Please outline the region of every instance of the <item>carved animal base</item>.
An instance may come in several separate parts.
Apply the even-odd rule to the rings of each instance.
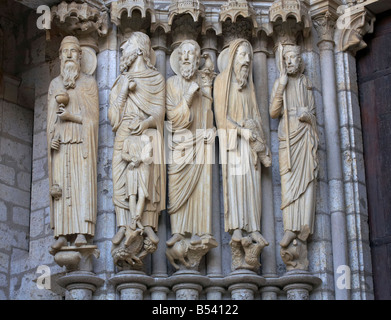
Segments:
[[[67,272],[76,271],[92,271],[92,259],[93,255],[97,260],[100,256],[100,252],[95,245],[86,245],[78,247],[74,246],[65,246],[61,247],[58,251],[52,253],[54,256],[54,261],[61,267],[65,266],[67,271]]]
[[[191,244],[191,238],[183,238],[182,240],[178,241],[172,246],[167,248],[166,255],[171,264],[178,270],[193,270],[197,271],[201,260],[204,255],[211,249],[217,247],[218,243],[214,238],[206,238],[202,239],[201,243],[197,244]]]
[[[264,247],[268,245],[268,243],[261,239],[256,239],[249,234],[242,237],[240,241],[231,240],[230,243],[232,255],[232,260],[231,267],[232,271],[242,269],[250,270],[256,273],[261,265],[259,261],[261,253]]]
[[[126,231],[122,239],[119,244],[113,244],[111,251],[112,256],[115,264],[122,270],[143,270],[144,266],[143,260],[148,254],[156,251],[157,247],[148,237],[144,235],[140,229],[134,230],[130,228],[126,228]]]
[[[296,237],[287,247],[282,247],[280,250],[281,257],[286,266],[286,271],[299,270],[308,270],[309,263],[308,258],[307,241],[303,241]]]

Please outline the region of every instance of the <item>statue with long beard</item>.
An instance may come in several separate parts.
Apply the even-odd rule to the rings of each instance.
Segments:
[[[231,233],[232,265],[232,270],[247,269],[256,272],[260,267],[259,258],[262,249],[269,244],[261,234],[261,164],[268,168],[271,164],[271,154],[264,137],[262,122],[255,95],[254,84],[252,78],[252,64],[253,54],[251,45],[246,39],[237,39],[232,41],[226,51],[220,54],[220,73],[216,78],[214,86],[214,102],[216,122],[218,129],[223,181],[225,231]]]
[[[177,74],[167,79],[166,114],[170,132],[173,137],[171,146],[172,156],[168,166],[168,212],[170,216],[172,237],[166,242],[167,246],[166,254],[171,264],[177,269],[197,270],[201,259],[210,249],[218,245],[212,234],[212,202],[211,163],[208,163],[208,151],[212,152],[214,144],[215,132],[213,121],[211,91],[214,72],[205,69],[199,70],[199,66],[201,57],[198,42],[191,40],[184,40],[172,54],[170,59],[172,68]]]
[[[153,53],[149,37],[142,32],[133,32],[130,36],[121,46],[123,53],[120,62],[120,75],[116,80],[110,92],[110,106],[108,115],[115,137],[112,166],[113,174],[113,201],[115,209],[118,230],[112,240],[112,254],[115,264],[124,269],[135,269],[139,270],[143,268],[142,260],[147,254],[155,251],[159,240],[156,234],[160,211],[165,210],[165,171],[162,142],[164,114],[165,82],[163,76],[156,70],[151,61]]]
[[[62,40],[60,50],[61,74],[52,81],[49,88],[48,99],[47,137],[48,147],[48,160],[50,195],[50,211],[51,223],[56,241],[51,245],[51,253],[55,255],[58,252],[69,246],[79,248],[91,245],[95,230],[97,211],[97,161],[98,139],[99,109],[98,90],[96,80],[91,76],[81,72],[81,57],[82,51],[78,39],[72,36],[67,36]]]

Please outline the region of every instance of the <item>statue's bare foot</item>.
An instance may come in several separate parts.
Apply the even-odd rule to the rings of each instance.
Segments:
[[[201,244],[202,240],[200,236],[199,238],[199,236],[195,234],[195,235],[192,236],[190,242],[191,245],[196,245]]]
[[[288,230],[286,230],[284,234],[283,238],[280,242],[280,246],[284,248],[288,246],[292,241],[292,240],[296,238],[296,233],[292,231]]]
[[[112,239],[112,243],[116,245],[118,245],[121,241],[123,238],[125,234],[125,227],[121,226],[118,231]]]
[[[240,242],[243,236],[242,237],[242,233],[240,229],[235,229],[232,235],[232,241],[239,242]]]
[[[157,245],[159,241],[159,239],[153,230],[150,226],[146,226],[145,228],[144,226],[144,231],[148,238],[150,239],[153,244]]]
[[[84,235],[82,234],[78,234],[75,241],[75,246],[79,247],[83,245],[86,245],[87,243],[87,241]]]
[[[268,241],[264,238],[260,232],[256,231],[251,234],[252,239],[258,243],[264,245],[262,246],[267,246],[269,245]]]
[[[166,241],[166,245],[169,247],[173,246],[175,243],[183,239],[183,236],[182,235],[177,233],[178,234],[174,234],[170,239]]]
[[[53,243],[51,247],[55,250],[59,250],[62,246],[66,246],[67,244],[67,240],[65,236],[59,236],[57,240]]]

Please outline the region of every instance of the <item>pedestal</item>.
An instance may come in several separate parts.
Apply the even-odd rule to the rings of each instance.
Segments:
[[[288,300],[309,300],[310,293],[314,288],[322,283],[321,279],[317,277],[306,271],[300,270],[294,270],[288,272],[278,280],[282,281],[281,282],[281,286],[286,293]]]
[[[183,271],[178,271],[172,275],[171,280],[173,285],[171,289],[175,292],[176,300],[198,300],[200,294],[205,286],[207,286],[210,280],[205,276],[201,275],[198,271],[192,270],[181,270]]]
[[[103,285],[104,280],[95,275],[94,273],[86,271],[76,271],[68,273],[64,276],[59,278],[57,281],[59,285],[67,290],[66,300],[92,300],[92,296],[95,290],[99,287]]]
[[[226,277],[225,280],[226,286],[228,286],[228,289],[231,294],[231,300],[254,300],[255,294],[260,286],[261,286],[265,283],[265,279],[261,276],[257,275],[256,273],[249,270],[242,269],[244,270],[236,270]]]
[[[144,293],[147,289],[153,282],[153,278],[152,278],[141,271],[131,270],[126,271],[122,271],[116,274],[116,275],[109,279],[110,283],[114,284],[119,292],[120,296],[120,300],[144,300]]]

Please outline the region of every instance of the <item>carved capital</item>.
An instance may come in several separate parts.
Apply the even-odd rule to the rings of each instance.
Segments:
[[[194,22],[200,21],[200,17],[205,17],[205,7],[200,0],[173,0],[169,7],[168,25],[172,25],[175,16],[178,15],[184,14],[188,14],[192,17]]]
[[[51,13],[52,21],[62,30],[69,35],[73,35],[79,38],[82,43],[83,39],[94,38],[95,40],[90,43],[90,46],[97,50],[96,40],[98,36],[106,36],[108,29],[108,13],[103,8],[99,8],[86,2],[82,3],[73,2],[69,3],[62,1],[59,5],[51,7]]]
[[[367,45],[363,40],[364,35],[368,33],[372,33],[374,25],[375,19],[374,15],[370,11],[365,8],[366,5],[374,1],[368,0],[366,1],[353,1],[349,2],[349,5],[341,6],[339,11],[340,15],[336,23],[335,41],[337,46],[337,51],[349,51],[354,55],[360,50],[366,47]]]
[[[130,28],[134,31],[139,31],[142,29],[146,29],[150,24],[154,24],[156,21],[156,17],[154,9],[154,4],[152,0],[120,0],[111,3],[111,21],[123,31],[124,33],[126,28]],[[133,11],[137,10],[138,14],[133,15]]]
[[[329,11],[326,11],[326,13],[321,15],[319,15],[313,18],[313,23],[318,35],[320,40],[319,39],[318,46],[320,42],[326,41],[333,42],[334,33],[335,21],[334,17],[332,15]]]
[[[306,0],[276,0],[269,9],[269,22],[272,26],[273,30],[273,36],[276,46],[280,43],[284,45],[289,44],[297,44],[297,40],[301,33],[304,37],[308,37],[311,29],[311,21],[309,14],[308,4]]]
[[[257,28],[258,24],[256,20],[256,13],[254,9],[247,0],[228,0],[227,3],[221,6],[220,11],[219,19],[222,23],[228,19],[235,23],[237,19],[240,15],[245,18],[249,18],[252,22],[254,27]]]

